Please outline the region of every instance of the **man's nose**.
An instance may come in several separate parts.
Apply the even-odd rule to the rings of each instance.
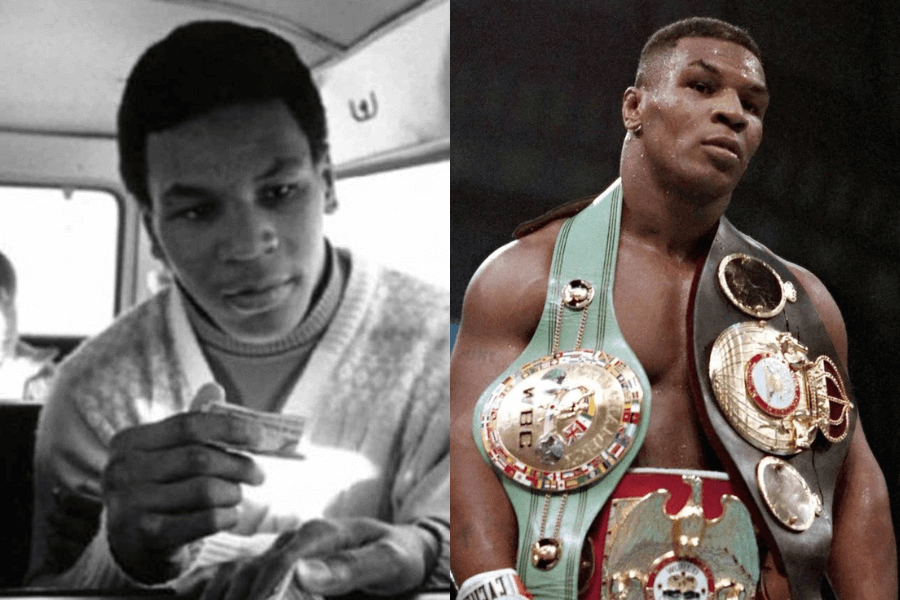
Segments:
[[[736,91],[732,90],[723,90],[715,99],[716,103],[714,109],[714,121],[725,124],[737,133],[741,133],[746,128],[748,123],[742,103]]]
[[[224,261],[243,261],[254,260],[266,255],[273,253],[278,246],[279,242],[274,222],[255,207],[242,206],[231,209],[226,219],[219,244],[218,251],[219,258]]]

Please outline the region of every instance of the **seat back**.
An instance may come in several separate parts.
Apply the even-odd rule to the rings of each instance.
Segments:
[[[41,408],[41,404],[18,402],[0,402],[0,475],[3,485],[0,494],[0,531],[4,540],[0,547],[0,587],[16,587],[22,584],[29,559],[32,517],[33,487],[33,461],[36,427]]]

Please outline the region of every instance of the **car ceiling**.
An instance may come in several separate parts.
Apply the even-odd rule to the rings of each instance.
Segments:
[[[318,76],[370,46],[383,37],[439,5],[446,5],[447,53],[449,57],[449,0],[3,0],[0,4],[0,96],[0,131],[35,132],[69,135],[112,137],[115,132],[115,113],[127,74],[142,51],[180,24],[197,19],[226,19],[269,28],[290,40]]]

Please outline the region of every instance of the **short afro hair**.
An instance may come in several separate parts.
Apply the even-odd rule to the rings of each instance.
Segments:
[[[655,32],[646,42],[641,53],[635,83],[638,88],[646,84],[648,67],[655,59],[666,51],[673,49],[679,40],[685,38],[712,38],[735,43],[742,46],[748,50],[762,63],[761,52],[757,44],[746,30],[721,20],[708,17],[693,17],[680,20],[663,27]]]
[[[149,134],[170,128],[224,106],[277,99],[283,101],[308,139],[313,159],[319,161],[328,152],[326,119],[321,97],[308,68],[300,59],[290,43],[267,30],[225,21],[198,21],[178,27],[166,37],[152,46],[141,56],[127,80],[118,114],[118,143],[121,175],[126,187],[144,209],[152,208],[147,182],[146,143]]]

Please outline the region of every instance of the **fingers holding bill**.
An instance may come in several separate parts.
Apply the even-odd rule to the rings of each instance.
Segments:
[[[419,544],[399,531],[392,531],[381,538],[355,548],[350,548],[321,557],[311,557],[300,559],[294,564],[294,576],[299,587],[305,591],[328,596],[344,595],[354,591],[360,591],[378,594],[393,594],[409,591],[422,583],[427,575]],[[392,526],[397,529],[403,526]]]
[[[256,435],[251,426],[224,415],[197,413],[183,413],[161,421],[124,430],[113,438],[108,462],[102,476],[104,504],[107,510],[107,527],[110,546],[121,566],[131,575],[146,583],[156,582],[168,573],[171,555],[179,551],[180,547],[202,537],[236,526],[238,519],[237,505],[242,501],[241,483],[255,485],[263,481],[263,473],[250,456],[229,449],[231,445],[251,443]],[[167,550],[157,557],[153,552],[160,550]]]
[[[247,420],[237,419],[228,414],[193,411],[174,415],[161,421],[126,429],[114,436],[111,442],[111,453],[124,452],[132,450],[157,450],[195,444],[209,443],[237,447],[251,447],[260,442],[261,432],[258,426]]]
[[[296,531],[280,536],[268,551],[230,571],[219,574],[204,593],[203,600],[237,600],[245,598],[280,599],[289,586],[294,591],[308,594],[334,596],[360,591],[384,595],[402,593],[413,589],[424,581],[426,574],[422,534],[415,526],[390,524],[368,519],[318,520],[309,522]]]

